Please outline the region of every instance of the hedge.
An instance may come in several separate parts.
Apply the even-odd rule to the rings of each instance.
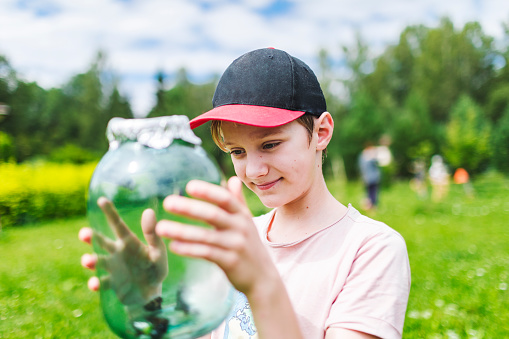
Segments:
[[[86,195],[90,179],[97,163],[91,163],[82,165],[68,164],[40,163],[30,164],[0,163],[0,227],[16,226],[48,219],[61,218],[86,214]]]

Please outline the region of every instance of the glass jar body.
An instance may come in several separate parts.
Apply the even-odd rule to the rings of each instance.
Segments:
[[[185,186],[190,179],[197,179],[221,185],[223,178],[216,164],[201,147],[176,139],[167,147],[160,149],[151,148],[134,141],[121,142],[118,147],[108,151],[98,164],[90,183],[88,202],[88,216],[91,227],[103,237],[114,242],[118,240],[97,202],[100,197],[105,197],[113,203],[123,221],[141,242],[146,243],[141,228],[141,215],[146,208],[153,209],[158,220],[167,219],[197,224],[195,221],[183,219],[164,211],[162,204],[165,197],[172,194],[185,195]],[[118,297],[122,293],[111,288],[111,284],[101,284],[100,293],[101,306],[106,320],[112,330],[122,338],[195,338],[211,331],[223,321],[232,306],[233,288],[221,269],[212,263],[202,260],[178,256],[166,250],[167,257],[168,273],[162,282],[161,291],[162,304],[158,310],[148,312],[143,309],[144,305],[128,305]],[[97,265],[97,274],[100,280],[117,279],[106,265]],[[94,252],[100,257],[108,258],[112,255],[98,241],[93,241]],[[128,281],[123,283],[122,289],[140,289]],[[167,247],[169,241],[164,240]]]

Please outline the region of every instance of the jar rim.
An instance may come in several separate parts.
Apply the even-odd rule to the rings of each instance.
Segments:
[[[180,139],[186,142],[196,145],[201,145],[201,139],[191,130],[188,117],[184,115],[173,115],[171,116],[166,116],[150,118],[142,118],[128,119],[117,117],[111,119],[108,124],[106,133],[109,143],[110,150],[116,149],[123,143],[129,141],[134,141],[151,148],[162,149],[170,146],[175,139]]]

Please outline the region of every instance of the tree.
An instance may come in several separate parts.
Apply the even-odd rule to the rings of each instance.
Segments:
[[[67,139],[73,143],[86,149],[94,150],[104,148],[106,144],[104,135],[106,120],[102,110],[103,98],[103,87],[100,78],[104,62],[103,55],[99,53],[87,72],[74,76],[63,88],[64,94],[70,99],[67,111],[63,113],[62,121],[68,134]]]
[[[181,68],[175,76],[175,85],[169,89],[165,90],[166,84],[166,78],[160,70],[157,75],[158,86],[157,97],[157,101],[156,105],[149,114],[148,117],[162,116],[167,115],[185,115],[192,118],[212,108],[211,103],[217,79],[202,85],[197,85],[190,82],[186,70]]]
[[[156,73],[157,86],[156,97],[156,103],[148,115],[149,117],[162,116],[167,115],[169,108],[167,107],[165,98],[166,94],[166,77],[163,71],[161,70]]]
[[[55,152],[62,149],[66,150],[66,154],[72,154],[69,150],[73,150],[77,153],[90,150],[90,154],[99,154],[108,149],[105,134],[107,121],[114,116],[133,117],[128,100],[119,93],[116,79],[110,75],[105,67],[105,56],[100,51],[87,71],[74,76],[60,88],[43,89],[36,82],[25,82],[16,78],[16,74],[5,59],[0,56],[0,100],[10,106],[10,114],[0,123],[0,129],[9,135],[13,142],[13,147],[16,153],[15,159],[21,162],[36,156],[53,157]]]
[[[453,25],[449,19],[443,19],[440,27],[429,30],[424,41],[420,45],[422,52],[416,61],[413,83],[424,96],[430,107],[430,111],[434,120],[443,122],[447,121],[450,109],[463,92],[480,102],[484,102],[486,98],[486,91],[489,86],[489,81],[493,75],[493,65],[490,58],[493,39],[484,35],[478,23],[467,23],[461,32],[456,32]]]
[[[497,123],[504,113],[506,108],[509,103],[509,23],[503,25],[505,36],[501,41],[502,43],[498,51],[493,52],[495,61],[496,71],[494,79],[492,80],[493,84],[489,91],[488,98],[486,105],[486,114],[491,120],[493,124]]]
[[[106,104],[104,115],[105,113],[106,122],[110,120],[111,118],[115,117],[119,117],[129,119],[134,117],[131,107],[128,100],[120,94],[117,84],[115,83],[111,93],[108,99],[107,106]]]
[[[355,178],[358,174],[357,159],[362,150],[368,142],[376,144],[384,132],[385,129],[381,117],[382,116],[375,102],[364,92],[357,92],[352,99],[351,105],[347,114],[344,119],[339,125],[338,137],[340,150],[344,160],[346,173],[349,178]]]
[[[427,155],[421,152],[423,142],[434,145],[435,134],[429,113],[429,109],[427,104],[419,94],[411,92],[406,99],[404,107],[398,110],[390,125],[390,133],[392,137],[392,143],[391,147],[395,161],[397,165],[398,174],[405,175],[409,175],[412,161],[420,157]]]
[[[493,85],[493,81],[495,74],[495,61],[497,57],[493,43],[493,38],[484,34],[480,25],[476,22],[467,23],[461,30],[457,30],[449,19],[443,18],[439,26],[435,28],[429,28],[421,25],[407,27],[402,33],[398,44],[387,48],[384,52],[374,63],[374,71],[362,78],[360,86],[369,93],[383,110],[392,109],[394,104],[398,107],[402,106],[412,90],[419,93],[428,104],[432,122],[446,123],[451,108],[463,93],[467,94],[479,103],[484,104],[488,99],[488,94]]]
[[[0,55],[0,103],[6,103],[8,104],[11,98],[12,92],[15,87],[16,87],[17,83],[16,73],[7,60],[4,56]]]
[[[359,32],[356,32],[354,46],[344,46],[342,47],[347,68],[351,73],[344,81],[346,87],[349,91],[350,97],[354,93],[364,88],[364,82],[366,78],[366,75],[372,72],[373,62],[369,55],[371,51]]]
[[[480,172],[488,166],[491,154],[490,141],[490,136],[491,128],[487,121],[483,119],[480,107],[469,97],[464,94],[452,109],[451,118],[446,127],[446,144],[443,151],[446,159],[451,166],[455,168],[463,168],[472,173]]]
[[[504,113],[505,108],[509,105],[509,82],[502,82],[490,91],[488,101],[486,105],[486,116],[490,119],[492,123],[496,124],[501,117]]]
[[[59,136],[61,140],[59,146],[69,143],[89,151],[102,153],[106,151],[108,145],[105,134],[108,121],[115,116],[130,118],[132,113],[128,100],[120,94],[117,84],[117,79],[105,68],[106,58],[103,52],[99,52],[87,71],[72,77],[68,83],[63,86],[62,93],[55,108],[53,117],[58,127],[62,132]],[[62,110],[62,104],[66,106]]]
[[[415,85],[414,76],[416,72],[416,61],[422,53],[422,43],[426,37],[429,29],[425,27],[421,25],[408,27],[401,33],[398,45],[387,47],[385,51],[374,63],[375,67],[373,72],[366,76],[363,85],[378,103],[388,102],[392,107],[403,105],[411,89],[415,89]]]
[[[39,154],[44,152],[47,146],[47,142],[45,138],[45,132],[42,127],[41,112],[44,111],[46,103],[46,91],[33,82],[29,83],[18,80],[9,100],[10,112],[9,116],[2,122],[2,129],[11,136],[14,141],[15,157],[17,161],[23,161],[35,154]]]
[[[493,143],[493,163],[497,169],[504,172],[509,173],[509,106],[508,104],[502,117],[499,121],[494,130],[492,141]]]

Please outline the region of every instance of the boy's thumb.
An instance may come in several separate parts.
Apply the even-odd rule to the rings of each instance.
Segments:
[[[242,187],[242,181],[236,176],[232,176],[234,177],[229,178],[227,185],[228,189],[239,201],[245,205],[246,203],[245,198],[243,194]]]

